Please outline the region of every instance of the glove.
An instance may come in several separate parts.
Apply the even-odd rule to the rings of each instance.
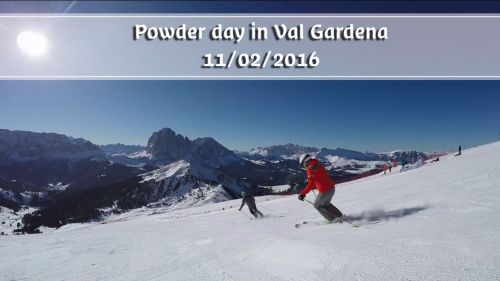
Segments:
[[[299,194],[298,199],[301,201],[303,201],[305,197],[305,195],[301,194]]]

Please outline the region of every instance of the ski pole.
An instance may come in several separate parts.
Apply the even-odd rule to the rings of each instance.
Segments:
[[[308,203],[309,203],[314,206],[316,207],[323,208],[322,206],[319,206],[315,204],[315,203],[310,201],[306,199],[303,200]]]
[[[322,206],[317,205],[314,203],[306,199],[303,200],[309,203],[318,208],[320,208],[326,211],[330,211]],[[359,227],[359,226],[349,221],[342,217],[336,217],[339,218],[341,220],[350,224],[354,227]]]
[[[244,212],[240,210],[238,211],[243,214],[248,218],[251,220],[253,219]]]

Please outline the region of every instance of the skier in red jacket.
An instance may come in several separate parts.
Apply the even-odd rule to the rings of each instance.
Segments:
[[[298,196],[299,200],[303,201],[306,195],[313,189],[318,189],[318,194],[313,205],[325,219],[332,222],[334,219],[343,215],[337,208],[330,203],[335,193],[335,186],[333,181],[320,161],[314,159],[308,154],[303,154],[299,160],[300,164],[303,165],[306,170],[307,176],[307,185]]]

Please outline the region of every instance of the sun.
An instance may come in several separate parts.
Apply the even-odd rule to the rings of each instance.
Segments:
[[[17,39],[17,43],[21,50],[22,50],[29,55],[34,56],[40,56],[46,53],[48,45],[45,37],[41,34],[36,32],[28,31],[23,31],[18,35]]]

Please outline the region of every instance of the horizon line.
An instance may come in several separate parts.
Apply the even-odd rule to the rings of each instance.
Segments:
[[[398,148],[386,151],[378,151],[380,152],[369,150],[357,150],[339,146],[335,148],[323,147],[312,145],[308,145],[289,142],[274,144],[263,145],[259,145],[243,150],[238,149],[230,148],[223,144],[214,137],[210,136],[191,138],[187,136],[177,132],[169,127],[164,127],[158,130],[159,131],[163,129],[169,129],[173,131],[176,135],[180,135],[187,138],[191,141],[196,139],[209,137],[214,139],[218,143],[225,147],[227,149],[233,152],[249,152],[254,149],[263,148],[267,148],[275,146],[281,146],[289,144],[299,146],[305,148],[311,148],[320,150],[325,149],[331,150],[342,149],[365,153],[384,154],[394,151],[414,151],[426,153],[433,152],[445,152],[454,151],[454,149],[450,148],[439,150],[435,150],[419,151],[415,149],[408,149]],[[40,134],[56,134],[65,136],[70,138],[77,139],[83,139],[90,142],[97,146],[115,145],[138,146],[146,148],[148,145],[116,142],[117,143],[98,143],[89,139],[85,137],[77,137],[63,133],[58,132],[42,131],[37,131],[17,129],[12,129],[0,128],[0,130],[14,131],[35,133]],[[495,141],[479,144],[474,146],[484,145],[496,142],[499,140],[493,140]],[[153,131],[152,134],[158,131]]]

